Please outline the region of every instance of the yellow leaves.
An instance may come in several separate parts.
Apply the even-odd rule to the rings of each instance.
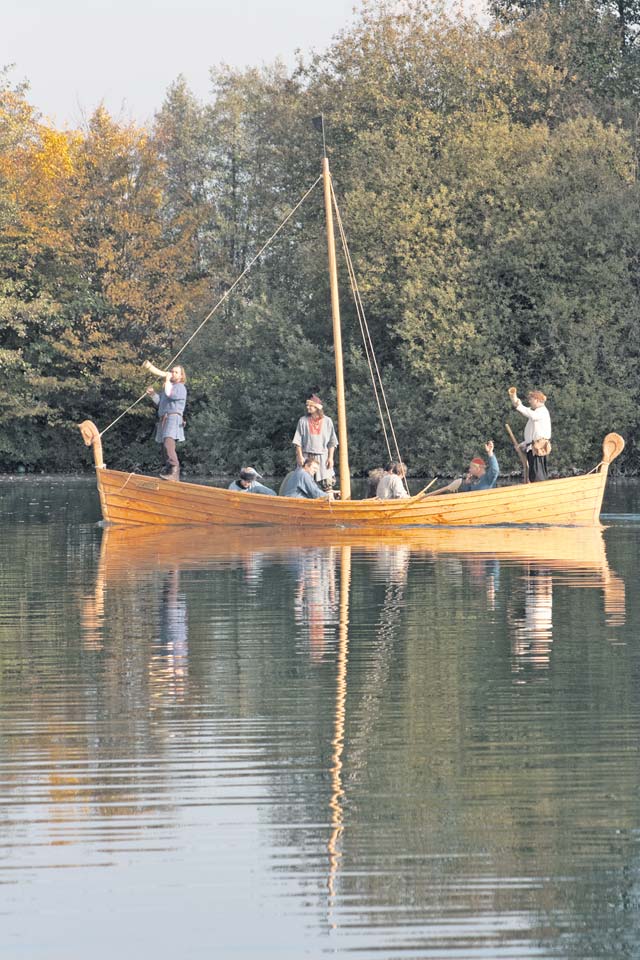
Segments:
[[[0,157],[0,170],[5,177],[15,214],[14,229],[18,229],[32,246],[47,247],[68,246],[68,238],[59,223],[63,209],[68,205],[69,185],[74,173],[75,159],[80,138],[77,134],[57,131],[34,121],[29,113],[30,123],[23,129],[21,135]]]

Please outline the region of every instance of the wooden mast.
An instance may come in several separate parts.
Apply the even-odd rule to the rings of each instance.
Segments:
[[[339,452],[339,481],[342,500],[351,500],[350,470],[349,465],[343,363],[340,313],[332,206],[331,185],[328,159],[325,155],[322,163],[328,251],[335,361]]]

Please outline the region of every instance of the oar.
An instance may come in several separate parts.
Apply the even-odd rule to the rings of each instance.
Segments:
[[[425,495],[427,490],[429,490],[431,486],[435,483],[438,478],[437,476],[431,480],[429,484],[415,495],[414,495],[413,499],[416,499]]]
[[[425,497],[433,496],[448,490],[450,486],[450,483],[445,486],[425,494],[424,493]]]
[[[529,483],[529,467],[527,458],[520,446],[508,422],[505,426],[522,465],[523,471],[523,483]]]

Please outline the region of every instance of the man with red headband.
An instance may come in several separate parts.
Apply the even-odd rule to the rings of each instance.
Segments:
[[[541,390],[530,390],[527,396],[530,406],[523,405],[519,398],[515,387],[510,387],[509,393],[512,404],[517,411],[527,418],[524,433],[524,442],[519,445],[526,453],[529,469],[528,473],[529,483],[548,480],[547,457],[551,449],[551,422],[549,412],[545,405],[547,397]]]
[[[494,442],[490,440],[484,445],[488,456],[488,462],[478,456],[471,460],[467,474],[464,478],[457,478],[441,492],[467,492],[485,490],[495,487],[499,476],[499,465],[494,453]]]
[[[317,460],[319,466],[316,476],[316,480],[321,487],[326,490],[331,488],[335,482],[334,456],[338,441],[332,420],[324,414],[322,401],[317,394],[313,393],[309,397],[306,402],[307,413],[299,419],[294,437],[292,442],[295,448],[297,465],[301,467],[307,459]]]

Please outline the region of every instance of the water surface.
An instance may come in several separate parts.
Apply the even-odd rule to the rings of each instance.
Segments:
[[[639,485],[629,482],[610,487],[605,504],[606,531],[438,531],[383,543],[336,535],[298,540],[290,533],[172,530],[139,534],[99,528],[93,482],[26,480],[0,483],[3,522],[0,582],[0,956],[12,958],[215,957],[510,958],[634,958],[639,956],[640,697],[636,571],[640,544]]]

